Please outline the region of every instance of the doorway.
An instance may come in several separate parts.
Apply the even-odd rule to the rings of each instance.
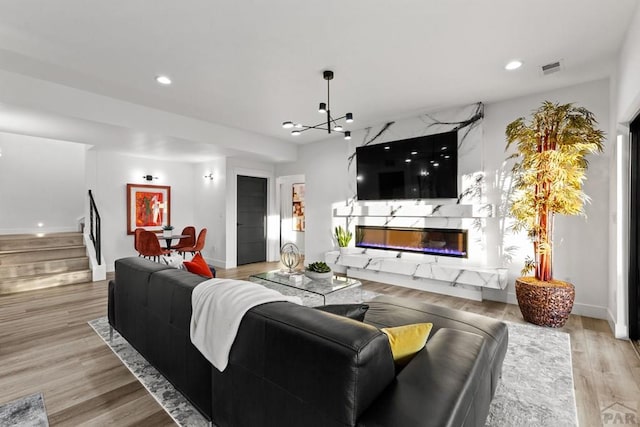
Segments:
[[[638,305],[640,301],[640,184],[640,115],[632,121],[630,128],[630,158],[631,162],[630,197],[630,216],[629,233],[630,237],[629,248],[629,287],[628,291],[629,311],[629,338],[636,341],[640,339],[640,311]]]
[[[237,175],[237,265],[241,265],[266,261],[267,237],[267,178],[262,178]]]

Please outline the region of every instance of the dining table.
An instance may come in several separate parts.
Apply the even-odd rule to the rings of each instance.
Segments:
[[[178,234],[169,236],[165,236],[164,234],[158,234],[157,236],[159,240],[160,240],[164,239],[166,243],[166,249],[169,250],[171,249],[172,241],[176,239],[180,239],[190,237],[189,235]]]

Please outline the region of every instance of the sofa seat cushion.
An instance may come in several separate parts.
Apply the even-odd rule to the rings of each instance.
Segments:
[[[379,296],[366,303],[370,306],[365,317],[365,322],[379,328],[391,327],[415,323],[433,323],[432,338],[439,329],[448,328],[478,334],[486,340],[488,358],[492,368],[492,392],[494,392],[501,373],[501,368],[507,348],[508,340],[508,328],[504,322],[484,316],[404,298],[385,296]]]
[[[425,346],[373,403],[358,420],[358,427],[379,427],[418,426],[423,427],[484,426],[492,397],[490,377],[487,372],[489,368],[486,340],[476,334],[444,328],[434,334]]]

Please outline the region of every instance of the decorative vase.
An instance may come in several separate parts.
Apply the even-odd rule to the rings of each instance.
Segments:
[[[347,247],[339,247],[339,251],[341,255],[349,253],[349,248]]]
[[[548,282],[539,281],[533,277],[521,277],[516,279],[516,295],[519,307],[525,321],[538,325],[556,328],[564,326],[569,317],[574,303],[575,295],[575,288],[573,284],[567,282],[556,280]]]
[[[172,235],[172,230],[163,230],[163,237],[171,237]]]
[[[321,273],[308,270],[305,270],[305,276],[312,280],[329,280],[333,278],[333,273],[332,271]]]

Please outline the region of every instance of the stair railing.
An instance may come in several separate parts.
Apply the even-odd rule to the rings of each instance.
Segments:
[[[90,209],[89,210],[90,224],[89,235],[92,242],[93,242],[97,260],[98,265],[102,264],[101,263],[101,221],[99,213],[94,199],[91,190],[88,190],[89,200]]]

